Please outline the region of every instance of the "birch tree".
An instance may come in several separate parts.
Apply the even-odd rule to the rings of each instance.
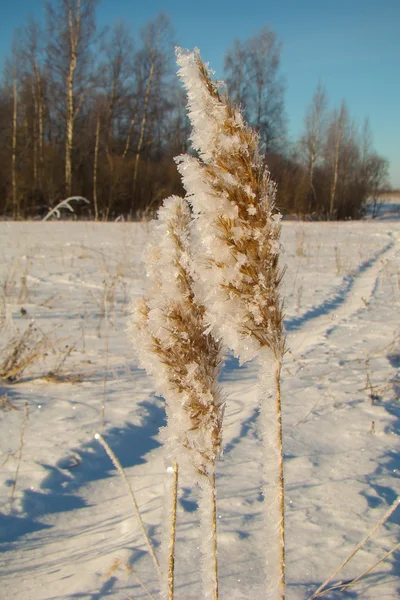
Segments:
[[[73,159],[75,123],[85,98],[93,83],[90,67],[90,51],[94,41],[96,32],[95,11],[97,0],[58,0],[57,3],[46,3],[47,26],[48,30],[47,61],[51,74],[58,110],[64,122],[65,130],[65,160],[64,165],[65,187],[65,195],[71,196],[73,184]]]
[[[114,146],[115,140],[115,128],[117,123],[125,120],[126,112],[128,108],[127,103],[127,97],[133,93],[133,66],[134,44],[132,36],[126,26],[122,23],[117,23],[111,30],[109,35],[102,45],[102,50],[104,57],[100,67],[101,74],[100,79],[100,83],[106,98],[106,138],[105,143],[108,160],[112,160],[112,155],[116,150]]]
[[[5,62],[5,72],[6,86],[11,101],[10,108],[9,122],[11,122],[11,130],[10,135],[11,143],[10,147],[11,185],[11,191],[12,213],[14,219],[20,218],[20,199],[18,191],[18,177],[17,170],[18,148],[17,144],[18,140],[19,114],[20,86],[21,52],[20,47],[17,41],[17,33],[13,39],[11,55]]]
[[[342,140],[345,123],[348,118],[347,106],[343,100],[339,113],[336,111],[334,112],[328,132],[326,147],[327,158],[330,164],[331,175],[329,199],[329,220],[333,220],[335,213],[335,209],[336,195],[339,175],[340,155],[342,147]]]
[[[243,42],[235,40],[233,48],[228,51],[225,60],[225,73],[229,93],[235,101],[243,106],[248,121],[258,132],[263,149],[266,153],[277,150],[283,145],[285,138],[284,101],[284,89],[283,80],[279,73],[282,44],[278,40],[276,34],[268,26],[264,26],[259,33]]]
[[[129,100],[134,94],[133,84],[134,76],[133,62],[134,50],[134,43],[129,31],[123,23],[117,23],[111,30],[101,46],[104,58],[100,66],[99,84],[105,98],[104,117],[104,143],[107,162],[109,183],[108,187],[108,196],[104,206],[103,218],[108,218],[113,204],[118,176],[117,166],[121,153],[124,159],[128,145],[125,136],[131,138],[133,126],[130,133],[126,134],[124,126],[129,118],[134,122],[136,115],[135,109],[131,118],[129,111]],[[125,146],[126,151],[122,151]]]
[[[41,43],[43,33],[38,23],[30,16],[25,32],[23,47],[23,55],[25,66],[25,75],[30,82],[33,101],[33,121],[32,126],[33,148],[32,165],[34,188],[42,189],[43,181],[44,159],[44,127],[45,105],[45,85],[43,71],[43,58],[42,54],[43,50]]]
[[[142,49],[137,53],[136,60],[136,71],[138,79],[138,92],[143,98],[143,102],[141,108],[141,115],[138,133],[138,139],[136,147],[134,163],[133,180],[132,188],[134,201],[136,195],[140,158],[145,142],[145,135],[150,113],[150,109],[153,91],[157,90],[155,97],[156,103],[162,102],[162,82],[168,72],[168,66],[172,56],[172,28],[168,17],[165,14],[161,13],[142,30],[141,34],[143,45]]]
[[[327,102],[326,92],[321,84],[319,84],[314,94],[310,105],[307,111],[304,123],[305,130],[300,140],[300,148],[308,173],[309,199],[308,211],[312,213],[312,205],[317,206],[317,195],[314,183],[314,179],[315,169],[318,162],[322,157],[325,131],[325,125]]]
[[[247,102],[247,96],[249,85],[247,70],[248,64],[248,53],[246,50],[246,44],[236,38],[231,49],[228,50],[225,56],[224,68],[226,76],[226,84],[229,90],[230,96],[235,103],[239,106],[244,107]]]

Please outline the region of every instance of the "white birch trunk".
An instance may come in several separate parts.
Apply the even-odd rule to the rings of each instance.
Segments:
[[[38,172],[38,154],[37,123],[38,107],[36,90],[34,85],[32,82],[32,92],[34,103],[34,116],[32,129],[32,133],[33,141],[32,139],[33,147],[33,180],[35,189],[37,188]]]
[[[74,79],[77,63],[77,49],[79,37],[80,23],[80,0],[77,1],[77,13],[75,23],[71,4],[68,11],[69,17],[70,53],[70,58],[68,75],[67,80],[67,109],[66,132],[65,167],[65,176],[66,196],[70,197],[72,189],[72,158],[75,114],[74,103]]]
[[[35,102],[36,107],[37,129],[38,164],[37,169],[37,183],[39,188],[42,188],[43,167],[44,163],[43,148],[43,101],[42,82],[37,62],[35,59],[34,64],[34,72],[36,81]]]
[[[151,63],[148,81],[146,88],[145,98],[143,110],[143,114],[141,126],[140,131],[140,135],[136,153],[135,160],[133,182],[133,196],[135,195],[137,182],[139,162],[140,158],[140,153],[142,149],[147,118],[147,113],[152,82],[153,75],[155,66],[155,59],[153,58]]]
[[[98,160],[99,141],[100,129],[100,114],[99,112],[97,119],[96,131],[95,142],[94,161],[93,172],[93,198],[95,214],[95,220],[98,221],[98,211],[97,188],[97,182]]]
[[[122,158],[125,159],[130,145],[131,138],[133,131],[134,126],[136,121],[136,117],[134,115],[131,120],[128,132],[126,143]]]
[[[338,122],[338,129],[335,144],[334,168],[332,184],[331,187],[330,202],[329,219],[332,220],[334,215],[336,192],[338,178],[339,162],[341,144],[341,140],[343,132],[344,120],[344,111],[342,106]]]
[[[13,116],[12,121],[13,125],[12,130],[12,190],[13,212],[14,218],[19,218],[20,214],[20,210],[18,198],[17,187],[16,165],[17,147],[17,115],[18,107],[17,84],[16,72],[14,70],[13,87]]]

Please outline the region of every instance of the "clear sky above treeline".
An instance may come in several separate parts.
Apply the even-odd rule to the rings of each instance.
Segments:
[[[390,161],[391,185],[400,188],[400,34],[400,0],[277,0],[273,2],[269,0],[150,0],[144,3],[133,0],[101,0],[97,12],[98,27],[102,28],[119,20],[131,27],[134,35],[160,11],[168,13],[175,30],[177,44],[188,48],[199,47],[203,57],[216,72],[216,77],[223,78],[224,55],[236,37],[242,40],[254,35],[266,24],[273,29],[283,43],[281,71],[286,81],[285,106],[290,140],[295,141],[301,133],[305,111],[319,81],[326,87],[331,109],[339,106],[342,99],[346,100],[350,113],[361,127],[365,117],[369,117],[376,151]],[[0,0],[0,62],[9,53],[14,29],[24,26],[30,12],[40,21],[44,18],[43,0]]]

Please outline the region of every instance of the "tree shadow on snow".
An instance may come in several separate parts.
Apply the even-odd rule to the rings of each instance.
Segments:
[[[400,454],[394,449],[386,452],[379,458],[377,467],[367,478],[369,488],[362,494],[366,499],[368,503],[368,507],[372,509],[378,509],[376,520],[378,521],[395,501],[399,495],[400,461]],[[397,440],[400,433],[400,408],[398,399],[394,399],[390,401],[381,401],[380,404],[393,418],[390,425],[385,432],[387,434],[393,434]],[[400,597],[400,550],[398,550],[388,558],[385,564],[390,564],[391,571],[382,574],[382,576],[387,578],[389,574],[394,576],[397,582],[397,587],[398,597]],[[385,528],[390,527],[394,534],[397,530],[397,542],[400,542],[400,504],[385,523],[380,527]],[[390,477],[391,485],[382,485],[380,482],[383,476],[387,476],[390,472]],[[393,525],[397,525],[397,529],[393,530]],[[384,555],[384,551],[380,551],[380,555]]]
[[[22,499],[22,509],[25,517],[21,518],[11,514],[7,515],[0,514],[0,528],[3,542],[11,543],[23,535],[49,526],[41,523],[39,519],[45,515],[74,510],[88,506],[87,502],[79,495],[80,488],[91,482],[114,476],[115,468],[99,442],[92,440],[65,456],[54,465],[42,464],[48,474],[42,481],[40,490],[25,490]],[[154,397],[151,401],[145,401],[138,403],[141,419],[140,426],[129,422],[123,427],[114,427],[107,431],[103,436],[115,453],[124,469],[145,463],[147,453],[161,445],[154,437],[165,423],[165,414],[163,403]]]

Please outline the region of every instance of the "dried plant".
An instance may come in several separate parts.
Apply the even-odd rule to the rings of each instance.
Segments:
[[[60,349],[57,348],[56,353],[56,361],[54,367],[44,375],[43,379],[56,383],[64,382],[75,383],[82,381],[82,374],[74,370],[68,370],[64,367],[67,361],[76,349],[76,344],[71,345],[67,344]]]
[[[398,508],[400,504],[400,496],[398,496],[385,513],[372,529],[356,546],[341,564],[319,587],[308,600],[313,600],[331,591],[337,587],[341,588],[345,588],[359,580],[368,572],[377,566],[381,561],[375,564],[369,569],[351,581],[332,588],[327,588],[328,585],[336,576],[350,561],[359,551],[372,536],[389,518]],[[390,555],[390,551],[384,558]]]
[[[0,379],[13,383],[19,380],[27,369],[43,358],[48,347],[48,340],[41,330],[37,327],[35,323],[31,322],[22,334],[18,333],[7,344],[3,351],[3,359],[0,365]]]
[[[192,126],[192,143],[200,158],[185,155],[178,158],[177,162],[189,200],[194,209],[196,232],[195,240],[197,289],[201,301],[207,308],[205,317],[211,332],[235,353],[242,362],[258,356],[260,371],[261,404],[263,408],[266,474],[272,483],[264,487],[268,541],[266,547],[267,585],[267,597],[271,600],[284,597],[284,501],[280,374],[285,347],[282,306],[279,289],[283,273],[279,267],[280,216],[275,207],[275,185],[271,180],[258,149],[259,135],[244,123],[241,113],[228,99],[220,94],[220,85],[213,81],[197,50],[191,52],[177,49],[179,74],[187,91],[189,116]],[[275,406],[269,394],[270,381],[269,372],[275,370]]]
[[[0,410],[10,411],[12,410],[17,411],[21,410],[19,408],[15,406],[6,394],[0,396]]]
[[[283,273],[279,266],[280,215],[275,208],[275,187],[259,153],[257,134],[245,124],[239,110],[220,94],[220,85],[212,80],[197,51],[189,52],[177,49],[179,74],[188,92],[188,110],[193,129],[192,142],[200,158],[184,155],[176,160],[194,213],[194,220],[186,200],[174,197],[165,201],[152,228],[146,259],[147,274],[150,285],[147,296],[133,306],[130,331],[141,365],[154,376],[157,392],[165,398],[168,424],[164,436],[168,458],[176,464],[176,478],[182,467],[201,487],[202,538],[204,559],[203,580],[205,597],[218,598],[217,544],[215,488],[215,463],[221,447],[223,409],[224,405],[217,381],[221,360],[221,343],[232,349],[242,362],[258,357],[264,423],[265,471],[271,484],[264,486],[268,540],[266,550],[267,580],[267,597],[271,600],[284,598],[284,497],[280,375],[285,347],[282,306],[279,289]],[[168,599],[173,599],[173,573],[174,555],[169,554]],[[275,403],[270,396],[271,376],[275,385]],[[168,546],[173,549],[175,527]],[[176,513],[166,513],[173,522]]]
[[[42,221],[46,221],[55,215],[58,220],[61,215],[60,209],[67,208],[70,212],[74,213],[74,210],[70,203],[73,201],[80,202],[84,202],[90,205],[90,203],[86,198],[78,196],[72,196],[74,197],[69,197],[63,200],[57,204],[54,208],[50,209],[48,213],[43,217]]]
[[[112,575],[114,575],[119,568],[121,567],[125,570],[128,575],[133,574],[135,577],[139,585],[143,590],[146,595],[151,599],[149,600],[155,600],[154,596],[151,593],[145,585],[137,573],[130,565],[119,558],[116,558],[108,571],[104,576],[105,579],[110,579]],[[132,597],[128,596],[127,595],[126,600]]]
[[[120,474],[126,486],[131,499],[135,514],[137,518],[143,535],[147,545],[154,564],[157,571],[160,573],[160,566],[157,558],[155,554],[153,545],[148,535],[144,525],[134,493],[123,468],[117,457],[103,437],[97,432],[94,437],[103,447],[113,464]]]
[[[203,535],[204,573],[204,586],[213,598],[218,598],[217,553],[215,493],[215,463],[221,448],[222,423],[224,406],[217,380],[222,358],[220,345],[211,334],[204,331],[204,307],[196,298],[194,290],[193,265],[190,242],[191,213],[186,201],[175,196],[166,200],[158,214],[158,220],[152,224],[152,233],[146,259],[147,272],[150,283],[149,295],[134,305],[130,328],[130,332],[141,364],[154,378],[157,392],[166,399],[167,425],[164,434],[167,457],[201,487],[201,519],[212,536]],[[173,598],[173,574],[168,575],[168,597]]]

